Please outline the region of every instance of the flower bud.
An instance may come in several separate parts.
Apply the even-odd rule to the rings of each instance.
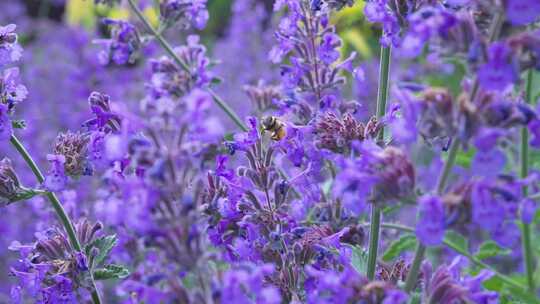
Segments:
[[[349,113],[345,114],[342,119],[338,118],[334,113],[329,112],[319,119],[315,127],[315,131],[317,138],[317,145],[321,148],[325,148],[338,153],[345,153],[350,150],[352,142],[356,140],[361,141],[370,138],[375,138],[381,128],[376,118],[371,118],[367,125],[367,126],[357,120]]]
[[[114,131],[119,131],[120,127],[120,119],[118,115],[112,113],[110,105],[110,96],[97,92],[92,92],[88,99],[91,110],[95,116],[95,118],[88,120],[82,125],[91,130]]]
[[[420,116],[419,127],[419,133],[426,139],[431,140],[452,137],[456,130],[455,125],[455,112],[453,108],[453,99],[449,91],[445,89],[435,88],[429,88],[424,91],[421,101],[422,107],[422,115]]]
[[[259,112],[263,112],[274,107],[274,100],[279,100],[283,97],[280,92],[279,87],[260,84],[255,86],[248,85],[244,86],[244,91],[248,96],[250,100]]]
[[[17,200],[19,194],[21,193],[22,189],[21,185],[9,159],[5,158],[0,161],[0,206],[6,205],[13,202]]]
[[[89,164],[87,160],[87,145],[89,141],[89,137],[80,133],[73,133],[68,131],[68,132],[59,134],[56,139],[54,150],[54,154],[61,155],[65,158],[64,168],[67,176],[78,177],[82,175],[88,175],[91,171],[89,168]]]
[[[379,181],[376,186],[374,192],[376,201],[380,200],[385,201],[393,199],[398,199],[406,197],[413,193],[415,185],[415,171],[413,165],[403,151],[394,147],[388,147],[380,153],[380,158],[375,166],[378,167],[377,174]]]

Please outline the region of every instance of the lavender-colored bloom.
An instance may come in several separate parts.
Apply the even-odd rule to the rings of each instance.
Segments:
[[[67,132],[59,134],[56,140],[54,148],[54,155],[62,155],[65,159],[64,168],[65,172],[68,176],[77,177],[84,175],[91,175],[92,171],[87,160],[87,146],[89,139],[87,134]]]
[[[497,149],[493,149],[489,151],[479,151],[476,153],[471,166],[471,170],[474,174],[478,176],[491,177],[496,177],[503,170],[506,163],[506,158],[505,154],[501,151]]]
[[[11,110],[14,106],[18,103],[26,99],[28,93],[27,89],[24,85],[20,84],[19,75],[19,69],[15,67],[13,68],[9,68],[4,70],[0,76],[0,102],[6,103]]]
[[[482,290],[481,283],[492,277],[492,273],[486,270],[482,271],[474,277],[461,277],[461,271],[462,257],[457,257],[448,265],[440,265],[433,274],[431,265],[427,262],[422,265],[422,270],[425,280],[422,303],[433,303],[448,304],[465,302],[482,303],[498,303],[498,293]]]
[[[445,215],[443,203],[440,197],[436,196],[424,196],[419,200],[418,221],[416,227],[416,234],[421,243],[427,246],[432,246],[439,245],[442,241],[445,231]]]
[[[12,166],[11,161],[7,158],[5,158],[0,161],[0,206],[3,206],[12,202],[16,201],[18,195],[23,190],[18,177],[15,172]]]
[[[504,129],[494,128],[483,128],[479,130],[479,131],[474,140],[474,145],[479,151],[483,153],[491,151],[497,145],[498,139],[506,133]]]
[[[0,68],[7,64],[18,61],[22,56],[22,49],[17,42],[17,35],[15,34],[16,24],[10,24],[5,26],[0,26]]]
[[[509,248],[514,248],[519,245],[520,239],[520,230],[516,224],[508,221],[503,224],[497,227],[491,234],[492,239],[498,244],[502,247]]]
[[[483,87],[488,90],[503,90],[508,86],[516,82],[518,78],[518,75],[516,67],[512,57],[512,50],[503,42],[496,42],[489,47],[488,54],[488,61],[478,69],[478,77],[480,84]]]
[[[366,3],[366,5],[364,9],[364,13],[368,21],[376,23],[381,23],[383,28],[383,34],[380,40],[381,44],[388,46],[393,45],[395,46],[399,44],[399,30],[400,32],[397,15],[392,11],[388,5],[388,0],[374,0]]]
[[[531,199],[525,199],[521,204],[521,209],[520,213],[521,215],[521,219],[524,223],[529,224],[533,221],[537,208],[535,201]]]
[[[418,120],[421,114],[422,104],[412,93],[407,90],[395,89],[392,94],[400,103],[399,107],[400,117],[391,116],[389,122],[392,133],[396,141],[403,144],[410,144],[416,142],[419,132],[417,124],[418,124]]]
[[[489,231],[493,231],[502,226],[505,217],[505,213],[503,203],[500,198],[495,196],[492,192],[491,185],[487,182],[478,182],[473,185],[471,197],[472,209],[472,219],[474,223]]]
[[[95,130],[107,132],[119,131],[120,127],[120,120],[119,115],[112,112],[111,107],[110,96],[108,95],[97,92],[92,92],[88,98],[88,102],[91,110],[95,117],[91,119],[84,122],[83,126],[87,128],[92,131],[96,131]]]
[[[137,53],[141,46],[139,35],[135,26],[126,21],[108,19],[104,19],[103,23],[111,28],[111,39],[106,39],[96,40],[95,43],[102,45],[104,49],[98,55],[101,63],[105,65],[110,63],[111,61],[117,65],[121,65],[129,63],[134,63]]]
[[[177,23],[184,27],[188,27],[190,23],[197,29],[204,29],[209,18],[209,14],[206,8],[206,0],[163,0],[160,4],[160,17],[165,24],[171,25]]]
[[[47,154],[47,159],[50,164],[50,168],[46,176],[43,184],[45,188],[49,191],[55,192],[59,191],[64,190],[67,182],[67,177],[65,174],[64,164],[65,166],[66,158],[62,155]]]
[[[517,25],[523,25],[534,22],[540,15],[540,2],[528,0],[507,0],[506,3],[506,17],[512,24]]]
[[[540,146],[540,121],[539,119],[535,119],[528,123],[527,127],[529,131],[531,134],[531,138],[529,144],[534,147],[539,148]]]
[[[281,296],[278,289],[273,286],[265,286],[264,281],[265,276],[270,275],[273,271],[273,265],[267,265],[255,266],[253,265],[244,265],[246,266],[241,266],[236,269],[232,269],[225,273],[223,280],[222,287],[218,294],[223,303],[232,302],[242,304],[248,304],[253,302],[267,304],[276,304],[281,303]]]
[[[11,274],[18,280],[18,285],[13,286],[11,294],[14,300],[22,298],[32,298],[39,303],[75,303],[86,291],[88,276],[88,259],[83,252],[75,251],[70,244],[66,235],[58,229],[52,228],[38,234],[39,239],[33,245],[22,245],[16,241],[8,248],[13,251],[19,251],[20,259],[11,269]],[[96,234],[102,227],[101,223],[91,224],[86,220],[81,220],[74,227],[82,246],[90,245],[95,239]],[[92,246],[88,247],[95,252],[96,248]]]
[[[340,161],[341,172],[337,176],[333,188],[334,196],[343,198],[343,205],[355,215],[359,215],[364,209],[369,199],[376,204],[384,204],[401,199],[406,198],[412,194],[415,184],[415,171],[404,151],[394,147],[381,148],[372,141],[368,140],[356,145],[358,151],[361,156],[353,160],[345,159]]]
[[[8,115],[8,106],[4,104],[0,103],[0,139],[1,141],[5,141],[9,140],[11,136],[13,131],[12,128],[12,124],[11,120]]]
[[[457,24],[457,19],[450,11],[441,6],[425,6],[409,16],[409,28],[401,43],[400,50],[400,54],[407,57],[415,57],[421,54],[425,45],[430,39],[437,38],[445,38],[448,34],[450,29]]]

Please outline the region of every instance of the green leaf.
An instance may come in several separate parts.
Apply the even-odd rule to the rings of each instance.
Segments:
[[[449,89],[455,99],[461,92],[462,88],[461,83],[465,74],[467,70],[465,65],[461,59],[453,57],[455,58],[446,58],[445,63],[452,65],[454,69],[452,73],[436,73],[430,74],[424,79],[429,85],[439,87],[443,87]]]
[[[121,265],[110,264],[102,268],[97,269],[93,272],[95,281],[96,280],[119,279],[123,279],[129,276],[130,273],[128,269]]]
[[[445,237],[446,241],[450,243],[455,247],[462,252],[464,252],[468,253],[469,251],[468,241],[460,234],[454,231],[450,230],[448,232],[447,230]]]
[[[405,251],[414,249],[416,246],[416,237],[411,234],[406,234],[399,239],[391,243],[385,252],[382,257],[383,261],[390,261],[398,257],[401,253]]]
[[[26,121],[24,120],[12,120],[12,127],[15,129],[25,129],[26,127]]]
[[[533,294],[529,293],[522,289],[513,287],[511,286],[506,286],[506,291],[507,289],[509,296],[513,299],[518,301],[513,303],[540,304],[540,299]]]
[[[99,251],[93,260],[93,265],[97,266],[104,262],[109,254],[116,244],[118,239],[116,235],[109,235],[97,239],[92,242],[85,247],[85,251],[88,256],[93,248],[97,248]]]
[[[368,252],[360,247],[356,246],[352,246],[352,255],[351,264],[353,267],[359,274],[366,275],[367,271],[368,253]]]
[[[489,240],[481,244],[481,245],[476,254],[475,253],[476,258],[480,259],[481,260],[499,255],[506,255],[510,253],[510,250],[501,247],[493,241]]]
[[[413,292],[409,298],[408,302],[406,303],[411,304],[421,304],[421,293],[417,292]]]
[[[45,192],[40,190],[34,189],[20,188],[14,195],[8,198],[0,198],[0,206],[6,204],[4,205],[8,205],[16,202],[28,200],[36,196],[44,194]]]
[[[218,77],[214,77],[210,80],[210,84],[213,85],[218,85],[222,83],[223,81],[223,79]]]
[[[496,276],[493,276],[487,280],[484,281],[482,285],[488,290],[496,291],[500,293],[503,289],[505,285],[503,280],[499,277],[495,275]]]
[[[236,134],[232,133],[226,133],[224,136],[224,141],[233,141],[234,139],[234,135]]]
[[[456,164],[462,167],[466,168],[470,168],[471,166],[472,161],[476,153],[476,149],[473,147],[468,147],[470,148],[466,151],[459,151],[456,157]]]

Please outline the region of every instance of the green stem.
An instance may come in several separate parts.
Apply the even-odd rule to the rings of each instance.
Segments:
[[[503,281],[509,285],[514,287],[520,289],[524,290],[525,289],[522,285],[511,278],[499,272],[493,267],[483,262],[469,253],[456,246],[451,242],[446,241],[448,240],[443,240],[443,244],[469,259],[472,262],[478,266],[487,269],[491,271]],[[381,227],[389,229],[393,229],[401,231],[410,233],[414,233],[414,228],[402,225],[390,223],[382,223]]]
[[[533,292],[535,288],[533,260],[531,244],[531,229],[530,224],[522,223],[522,246],[523,256],[525,263],[525,267],[528,287],[530,292]],[[529,136],[527,127],[524,126],[521,131],[521,138],[520,161],[521,159],[520,174],[521,178],[526,178],[529,173]],[[527,103],[532,103],[532,95],[533,71],[531,68],[527,74],[526,92],[525,101]],[[523,186],[522,190],[523,194],[523,197],[527,197],[528,193],[527,186]]]
[[[380,230],[381,210],[377,207],[375,203],[372,204],[371,221],[370,226],[369,249],[368,254],[367,275],[368,279],[373,280],[375,276],[376,261],[377,257],[378,245]]]
[[[377,259],[380,230],[381,211],[380,208],[376,202],[372,202],[371,207],[371,220],[369,242],[368,256],[367,275],[368,279],[373,280],[375,276],[376,263]],[[377,118],[380,120],[386,113],[386,104],[388,95],[390,63],[391,55],[391,48],[387,47],[381,46],[378,95],[377,102]],[[384,137],[384,129],[381,129],[378,135],[378,141],[383,143]]]
[[[386,114],[386,105],[388,96],[389,86],[389,73],[390,69],[391,49],[390,47],[383,47],[382,45],[381,50],[380,61],[379,80],[379,84],[377,100],[377,118],[380,119]],[[384,140],[384,128],[378,135],[378,140]]]
[[[248,129],[232,108],[230,108],[226,102],[218,95],[212,89],[208,88],[207,90],[212,96],[214,101],[229,117],[242,131],[248,131]]]
[[[172,47],[163,37],[150,23],[145,17],[133,0],[128,0],[128,3],[133,11],[137,16],[140,21],[144,24],[147,29],[156,39],[160,44],[163,48],[182,69],[191,75],[191,71],[190,67],[177,56]]]
[[[192,72],[188,64],[187,64],[175,53],[173,48],[161,34],[155,29],[153,27],[140,10],[134,2],[134,0],[127,0],[132,10],[138,18],[145,26],[151,34],[159,43],[169,56],[173,59],[176,64],[180,66],[183,70],[191,75]],[[248,130],[234,110],[227,105],[214,91],[209,88],[207,90],[212,96],[214,101],[239,128],[244,131]]]
[[[438,181],[436,190],[438,194],[442,194],[444,192],[449,176],[451,172],[456,159],[456,157],[460,147],[460,141],[456,139],[454,139],[449,149],[448,156],[447,160]]]
[[[51,192],[47,192],[46,195],[53,207],[68,236],[71,246],[77,251],[82,251],[81,245],[77,237],[75,229],[73,224],[56,195]],[[37,165],[29,153],[24,146],[15,135],[12,135],[10,139],[11,144],[12,144],[25,161],[40,183],[44,182],[45,178]],[[90,273],[92,286],[92,299],[95,304],[101,304],[100,296],[94,281],[92,273]]]

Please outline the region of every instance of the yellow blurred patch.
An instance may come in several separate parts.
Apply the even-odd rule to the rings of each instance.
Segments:
[[[365,4],[365,2],[363,1],[358,1],[351,7],[346,7],[341,10],[333,15],[332,19],[333,23],[337,23],[344,22],[349,23],[352,21],[361,19],[361,16],[363,16],[363,12]]]
[[[119,20],[126,20],[128,19],[130,15],[128,10],[124,8],[119,8],[115,7],[111,9],[110,9],[107,15],[108,18]]]
[[[159,12],[155,9],[151,7],[147,7],[143,12],[145,16],[154,27],[157,27],[159,23]]]
[[[95,24],[95,17],[94,12],[95,6],[93,0],[68,0],[66,7],[66,23],[73,25],[82,25],[86,27],[93,27]]]
[[[356,51],[365,58],[370,58],[372,54],[371,49],[368,43],[362,34],[359,30],[353,28],[349,30],[343,31],[341,34],[342,39],[347,43],[353,46]]]
[[[98,16],[105,16],[112,19],[127,20],[130,16],[130,9],[122,7],[109,7],[105,5],[95,5],[93,0],[68,0],[66,8],[66,21],[72,25],[82,25],[90,28],[95,26]],[[151,7],[147,7],[143,12],[146,18],[150,21],[153,26],[157,26],[159,22],[159,12],[155,9]]]

